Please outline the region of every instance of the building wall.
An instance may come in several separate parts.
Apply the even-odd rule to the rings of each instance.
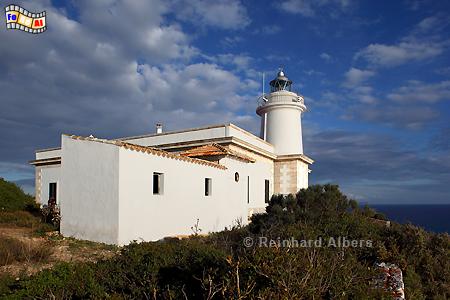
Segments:
[[[124,138],[125,141],[139,145],[148,146],[154,146],[178,143],[183,143],[193,141],[204,141],[230,137],[235,137],[251,145],[268,152],[273,153],[274,149],[273,145],[272,145],[256,136],[232,124],[228,124],[226,125],[219,125],[200,128],[196,128],[187,130],[170,132],[165,132],[158,134],[149,135],[138,137]]]
[[[303,153],[301,123],[301,111],[292,107],[277,107],[266,112],[266,139],[275,146],[275,152],[277,155],[292,154],[298,154]]]
[[[305,163],[299,160],[297,162],[297,191],[301,189],[305,189],[308,188],[309,167],[308,164]]]
[[[241,197],[248,206],[248,217],[255,213],[264,212],[267,205],[265,202],[265,180],[269,180],[269,200],[273,193],[273,165],[261,161],[257,161],[254,163],[248,163],[237,160],[231,157],[227,157],[220,160],[220,163],[227,167],[230,173],[234,174],[238,171],[239,175],[239,184],[245,186],[245,190],[244,197]]]
[[[257,108],[257,112],[261,117],[261,136],[265,137],[265,140],[274,146],[276,155],[299,154],[303,153],[302,135],[301,118],[301,114],[306,108],[303,102],[299,100],[298,94],[288,91],[283,90],[281,91],[273,92],[266,95],[267,99],[267,102],[265,102]]]
[[[49,199],[49,184],[55,182],[57,183],[57,204],[61,203],[59,198],[60,194],[61,165],[50,165],[48,166],[40,166],[36,167],[36,194],[35,192],[36,198],[36,202],[40,204],[40,205],[47,204]]]
[[[193,233],[191,228],[199,219],[199,226],[202,230],[201,233],[205,233],[223,230],[226,227],[230,228],[239,218],[245,224],[247,220],[246,185],[244,181],[234,182],[234,170],[224,170],[216,168],[129,150],[120,148],[120,161],[119,192],[120,196],[119,213],[119,244],[126,244],[134,240],[142,240],[149,241],[171,236],[188,235]],[[153,172],[164,173],[163,195],[153,195],[152,180]],[[204,196],[204,178],[212,178],[212,196]]]
[[[177,143],[191,141],[212,139],[226,136],[226,129],[225,125],[218,125],[209,127],[187,130],[171,132],[164,132],[160,134],[156,134],[139,137],[124,138],[127,142],[132,143],[139,145],[146,146],[152,146],[164,144]]]
[[[300,189],[308,187],[308,165],[300,160],[283,160],[279,161],[275,161],[274,168],[274,189],[276,194],[296,194]]]
[[[73,139],[63,135],[62,142],[62,158],[60,192],[61,214],[61,233],[65,236],[70,236],[80,239],[114,244],[118,244],[118,233],[119,161],[119,148],[114,145]]]
[[[251,184],[251,188],[255,189],[252,193],[252,195],[255,195],[255,200],[261,202],[253,202],[257,205],[250,205],[249,209],[255,213],[265,211],[265,203],[264,186],[261,188],[259,184],[263,184],[265,179],[269,179],[270,183],[269,190],[270,190],[269,197],[270,197],[275,193],[274,166],[274,160],[265,156],[256,153],[248,150],[236,145],[230,144],[228,147],[229,149],[249,157],[255,160],[255,164],[249,164],[249,166],[253,171],[251,176],[255,178],[253,181],[254,183],[258,183],[258,185]],[[263,209],[261,209],[261,205]]]
[[[50,158],[61,157],[61,149],[59,148],[51,148],[53,149],[48,149],[40,150],[36,151],[35,158],[36,156],[36,160],[41,159],[46,159]]]

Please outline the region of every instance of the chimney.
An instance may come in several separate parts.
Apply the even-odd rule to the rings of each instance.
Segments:
[[[163,127],[161,123],[156,123],[156,134],[161,134],[163,131]]]

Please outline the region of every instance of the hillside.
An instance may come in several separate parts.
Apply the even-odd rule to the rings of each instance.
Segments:
[[[17,186],[13,183],[0,179],[0,277],[0,296],[10,290],[9,286],[14,284],[21,278],[25,278],[42,270],[51,268],[56,264],[63,262],[78,262],[93,261],[115,255],[117,248],[106,245],[64,238],[58,235],[53,225],[45,223],[40,215],[39,208],[32,197],[26,194]]]
[[[24,193],[22,189],[15,184],[7,181],[0,177],[0,211],[7,211],[26,210],[27,206],[31,206],[35,203],[33,197],[29,195]]]
[[[13,299],[54,297],[58,299],[79,298],[152,299],[392,299],[391,293],[376,287],[375,280],[381,274],[375,263],[394,264],[402,269],[407,299],[448,299],[450,295],[450,239],[448,234],[429,233],[418,227],[393,223],[388,227],[379,214],[367,207],[361,208],[332,185],[317,185],[290,196],[274,196],[267,208],[267,213],[253,216],[251,224],[247,226],[236,226],[228,230],[204,237],[194,234],[189,239],[168,239],[157,242],[136,243],[123,247],[117,255],[94,262],[62,263],[29,277],[18,279],[4,277],[0,287],[4,297]],[[357,245],[345,245],[346,241],[358,241]],[[323,241],[321,245],[313,244],[319,240]]]

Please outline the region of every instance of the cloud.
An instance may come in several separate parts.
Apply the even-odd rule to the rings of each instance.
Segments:
[[[371,44],[359,51],[355,54],[354,59],[363,59],[373,66],[386,67],[392,67],[404,64],[413,61],[419,61],[428,60],[440,55],[448,48],[448,42],[442,39],[441,34],[448,26],[450,22],[450,18],[436,15],[424,19],[413,28],[408,35],[404,37],[397,43],[389,45],[377,43]]]
[[[344,116],[345,119],[354,120],[363,120],[369,122],[379,123],[394,127],[405,128],[413,130],[421,129],[427,124],[431,122],[436,121],[439,116],[439,112],[432,108],[425,106],[403,106],[388,104],[383,105],[378,105],[369,107],[365,105],[361,106],[355,106],[349,109]]]
[[[329,61],[332,59],[331,55],[328,54],[324,52],[319,55],[321,59],[322,59],[328,62]]]
[[[261,28],[260,32],[266,35],[272,35],[281,32],[282,28],[280,26],[276,25],[266,25]]]
[[[180,25],[165,17],[168,13],[169,7],[166,1],[86,1],[76,2],[76,20],[69,17],[64,10],[52,7],[49,1],[33,2],[31,9],[38,11],[46,10],[51,19],[52,25],[45,34],[35,36],[4,30],[0,30],[0,53],[0,89],[2,93],[2,108],[0,112],[0,134],[1,138],[0,157],[0,171],[11,180],[22,180],[33,178],[33,168],[26,166],[26,162],[33,159],[35,149],[59,146],[61,133],[71,133],[109,138],[153,132],[155,122],[163,122],[168,130],[204,125],[214,122],[234,122],[253,131],[258,127],[254,111],[257,83],[245,72],[235,72],[223,66],[231,64],[240,69],[251,64],[251,58],[243,55],[232,56],[226,55],[213,57],[214,61],[204,59],[205,55],[192,44],[191,38]],[[121,19],[121,26],[111,26],[117,19]]]
[[[286,0],[281,3],[280,7],[283,11],[294,14],[299,14],[305,17],[314,17],[319,9],[323,8],[325,6],[331,6],[337,8],[338,10],[345,11],[350,5],[350,0]]]
[[[442,153],[437,156],[422,156],[417,153],[404,149],[402,141],[389,135],[370,132],[361,133],[341,130],[320,130],[305,137],[305,150],[316,162],[312,165],[311,182],[331,182],[340,184],[344,191],[350,194],[359,195],[359,200],[374,202],[395,203],[401,201],[411,203],[423,203],[428,192],[428,188],[432,187],[434,192],[432,201],[444,203],[447,201],[445,182],[450,180],[449,164],[450,159],[445,158],[448,153]]]
[[[242,42],[243,40],[243,38],[239,36],[228,36],[221,40],[222,47],[223,46],[229,48],[234,47],[238,44]]]
[[[236,54],[228,53],[226,54],[218,54],[214,56],[205,56],[206,59],[214,63],[219,63],[223,65],[232,65],[238,69],[239,70],[249,69],[251,63],[253,60],[253,58],[245,54]]]
[[[351,92],[350,97],[351,97],[362,103],[369,104],[373,104],[377,102],[377,98],[373,95],[373,89],[371,86],[363,85],[362,86],[358,86],[353,88]]]
[[[442,44],[431,42],[422,42],[424,43],[418,42],[401,42],[395,45],[371,44],[356,54],[355,59],[363,58],[373,65],[387,67],[391,67],[400,65],[410,61],[417,61],[432,58],[443,53],[444,49]]]
[[[284,11],[295,14],[301,14],[301,15],[306,17],[310,17],[314,16],[315,12],[310,1],[298,0],[288,0],[281,3],[281,7]]]
[[[363,70],[356,68],[351,67],[348,72],[346,72],[344,76],[345,78],[343,85],[348,88],[353,88],[359,85],[375,75],[374,71],[367,70]]]
[[[304,70],[303,73],[307,74],[309,76],[321,76],[325,75],[324,73],[316,70],[311,69],[309,70]]]
[[[420,81],[410,80],[407,85],[403,86],[388,94],[387,98],[400,103],[409,103],[414,102],[431,103],[435,103],[439,101],[446,100],[450,100],[450,80],[443,81],[438,83],[425,83]]]
[[[178,19],[198,25],[215,27],[222,29],[233,29],[233,30],[245,28],[251,21],[247,13],[245,6],[238,0],[217,0],[213,1],[201,0],[176,0],[171,2],[173,8]]]

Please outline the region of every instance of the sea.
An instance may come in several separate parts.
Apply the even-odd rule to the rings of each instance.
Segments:
[[[422,227],[428,231],[439,233],[446,232],[450,234],[450,204],[446,205],[444,204],[428,205],[402,204],[382,205],[371,204],[369,206],[384,214],[390,220],[403,224],[410,223]]]

